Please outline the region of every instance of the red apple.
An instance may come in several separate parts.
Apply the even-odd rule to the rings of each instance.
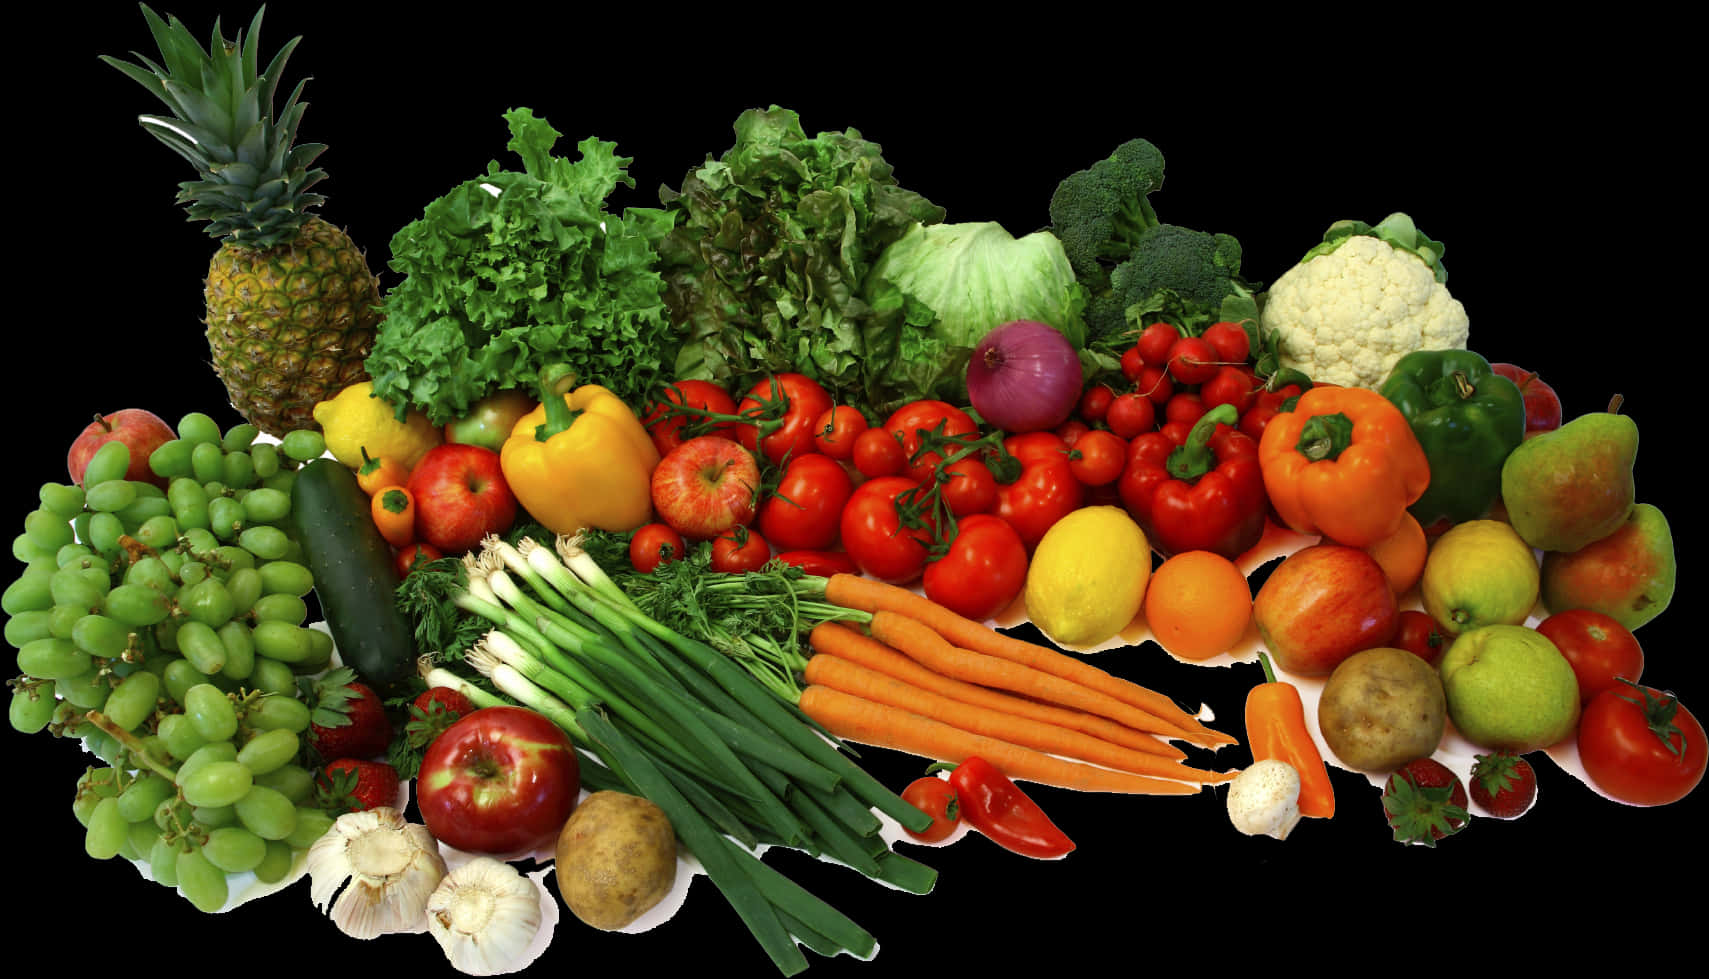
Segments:
[[[1318,544],[1298,550],[1274,568],[1254,598],[1253,614],[1260,635],[1278,670],[1304,676],[1327,675],[1344,659],[1367,648],[1389,645],[1398,627],[1398,605],[1380,564],[1364,550],[1337,544]]]
[[[462,717],[434,738],[423,756],[417,780],[417,802],[425,825],[435,839],[463,852],[499,855],[518,853],[552,843],[575,808],[580,789],[579,761],[569,738],[561,728],[541,714],[523,707],[503,705],[479,709]]]
[[[158,446],[176,438],[176,433],[165,421],[152,412],[141,409],[123,409],[106,415],[96,415],[71,444],[67,461],[69,474],[73,482],[80,486],[89,461],[100,447],[110,441],[120,441],[127,445],[130,460],[125,478],[134,481],[147,481],[165,489],[168,480],[153,473],[149,466],[149,457]]]
[[[499,453],[480,446],[457,443],[443,443],[427,451],[411,472],[407,486],[416,504],[416,537],[448,555],[463,554],[477,547],[484,536],[507,532],[517,517],[518,503],[502,472]]]
[[[1548,383],[1542,381],[1536,372],[1527,370],[1510,363],[1493,363],[1492,368],[1495,373],[1511,380],[1518,386],[1523,396],[1526,410],[1526,437],[1559,428],[1563,419],[1563,408],[1557,393]]]
[[[761,478],[755,455],[735,440],[707,434],[686,440],[662,457],[653,473],[651,483],[653,506],[663,520],[686,538],[707,541],[739,525],[748,525],[755,517]]]

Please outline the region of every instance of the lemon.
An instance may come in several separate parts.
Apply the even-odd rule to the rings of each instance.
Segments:
[[[353,469],[362,465],[364,448],[369,457],[395,459],[412,469],[425,453],[443,441],[442,432],[419,411],[412,409],[401,422],[397,419],[394,408],[389,402],[373,396],[371,380],[348,386],[332,398],[317,403],[312,410],[313,419],[321,426],[328,450],[337,461]]]
[[[1441,535],[1430,548],[1420,584],[1423,608],[1454,636],[1487,625],[1518,625],[1525,622],[1539,599],[1540,567],[1536,553],[1509,524],[1495,520],[1474,520],[1457,524]]]
[[[1064,647],[1090,647],[1108,640],[1132,622],[1141,609],[1151,569],[1151,554],[1145,533],[1122,508],[1102,505],[1082,508],[1063,517],[1047,530],[1036,548],[1028,570],[1025,591],[1026,608],[1033,623],[1052,641]]]

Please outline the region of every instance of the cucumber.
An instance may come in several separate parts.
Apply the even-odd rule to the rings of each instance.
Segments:
[[[395,594],[398,581],[391,550],[372,519],[369,500],[352,470],[333,459],[317,458],[298,471],[292,487],[292,511],[296,522],[305,563],[313,575],[314,591],[342,661],[385,698],[402,692],[415,673],[417,656],[412,625],[397,606]]]

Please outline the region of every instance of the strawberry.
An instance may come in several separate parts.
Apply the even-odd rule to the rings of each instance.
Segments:
[[[399,773],[390,764],[363,759],[341,758],[326,765],[318,782],[321,807],[330,812],[341,813],[384,807],[396,807],[401,785]]]
[[[321,759],[355,758],[368,759],[384,756],[392,740],[392,727],[383,703],[373,689],[356,679],[356,673],[348,668],[339,668],[327,672],[317,680],[303,680],[304,698],[312,709],[308,741]]]
[[[1454,772],[1433,759],[1425,758],[1410,762],[1390,774],[1381,796],[1387,820],[1398,842],[1420,844],[1433,847],[1437,841],[1460,831],[1469,819],[1467,808],[1468,798],[1464,784]]]
[[[1535,771],[1528,761],[1510,752],[1498,752],[1490,755],[1476,755],[1474,767],[1471,772],[1470,797],[1473,802],[1493,816],[1508,819],[1519,816],[1529,808],[1536,798],[1537,784]]]
[[[417,696],[409,708],[409,717],[404,727],[403,737],[393,742],[389,761],[404,777],[413,777],[417,772],[426,749],[439,734],[462,717],[474,711],[475,706],[464,693],[445,687],[433,687]]]

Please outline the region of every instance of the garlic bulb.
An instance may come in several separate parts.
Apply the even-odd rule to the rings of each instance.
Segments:
[[[446,875],[429,899],[426,911],[428,930],[440,944],[451,964],[465,974],[481,976],[495,975],[519,969],[543,922],[538,887],[509,864],[487,856],[475,857]]]
[[[343,933],[359,939],[370,939],[383,934],[424,931],[426,902],[447,872],[436,842],[424,826],[409,823],[399,811],[385,807],[343,814],[309,849],[305,865],[311,878],[311,899],[324,911],[331,902],[331,917]]]

